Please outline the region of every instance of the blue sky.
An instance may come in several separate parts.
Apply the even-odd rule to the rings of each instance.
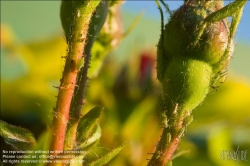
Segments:
[[[156,19],[160,20],[160,16],[159,12],[157,8],[154,0],[143,1],[143,0],[134,1],[130,1],[128,0],[123,6],[122,10],[125,12],[133,13],[133,14],[137,15],[142,11],[144,11],[144,16],[147,17],[151,17],[152,19]],[[243,41],[249,43],[250,43],[250,3],[249,0],[245,6],[244,11],[241,22],[238,28],[235,38],[236,41]],[[168,3],[170,8],[172,10],[178,9],[177,8],[184,3],[183,2],[182,0],[177,0],[179,1],[166,1],[167,5]],[[227,4],[234,1],[225,1],[225,4]]]
[[[24,40],[31,39],[37,36],[45,36],[53,34],[61,28],[61,23],[59,18],[60,8],[60,1],[1,1],[1,22],[11,25],[15,33],[20,39]],[[144,17],[151,18],[160,22],[160,16],[154,0],[127,0],[122,7],[123,11],[131,14],[138,15],[142,11],[144,11]],[[250,44],[250,22],[249,24],[250,16],[250,4],[249,0],[245,6],[244,13],[235,38],[236,42],[239,41],[244,41]],[[183,0],[177,0],[173,1],[169,0],[170,1],[166,1],[169,5],[171,10],[175,10],[181,5],[183,4]],[[229,3],[234,1],[225,1],[225,3]],[[34,25],[34,20],[40,20],[35,23]],[[31,16],[30,12],[34,13]],[[37,31],[41,32],[38,35]],[[44,25],[48,25],[45,28]],[[26,32],[29,28],[28,33]],[[43,10],[46,9],[46,12]]]

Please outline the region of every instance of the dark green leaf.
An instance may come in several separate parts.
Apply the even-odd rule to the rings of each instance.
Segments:
[[[88,137],[90,138],[88,138],[82,143],[77,147],[75,148],[77,149],[86,150],[95,145],[96,145],[96,142],[97,144],[101,136],[101,129],[100,125],[96,125],[96,126],[93,131],[95,131]]]
[[[92,109],[85,115],[80,119],[79,124],[77,129],[77,133],[76,140],[78,142],[83,142],[87,140],[91,134],[91,133],[95,132],[92,130],[94,130],[99,118],[102,107],[98,106],[97,106]]]
[[[4,139],[4,140],[6,143],[11,145],[14,149],[19,150],[32,149],[30,148],[36,144],[36,143],[35,139],[32,133],[26,129],[19,127],[7,124],[7,123],[1,120],[0,121],[0,125],[1,131],[0,129],[0,134]]]

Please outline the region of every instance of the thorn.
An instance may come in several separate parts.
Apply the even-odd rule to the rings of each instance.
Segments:
[[[71,117],[69,117],[69,120],[77,120],[75,118]]]
[[[151,152],[146,153],[152,155],[155,153]]]

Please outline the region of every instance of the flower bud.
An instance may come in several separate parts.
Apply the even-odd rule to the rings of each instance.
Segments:
[[[163,87],[163,100],[166,105],[168,110],[173,110],[177,103],[181,109],[192,110],[201,103],[206,96],[209,90],[211,80],[210,76],[212,72],[212,67],[205,62],[184,57],[175,57],[169,64],[165,72],[164,78],[162,83]]]
[[[190,1],[179,8],[172,16],[168,24],[166,25],[164,33],[164,50],[165,56],[169,56],[170,58],[176,56],[185,56],[204,61],[212,65],[218,62],[221,58],[227,46],[228,42],[228,31],[227,22],[223,20],[219,22],[212,23],[208,24],[197,44],[194,47],[195,38],[196,40],[197,35],[200,24],[208,15],[217,10],[217,3],[204,3],[199,5],[194,1]]]
[[[205,29],[199,37],[200,28],[205,25],[204,21],[207,16],[221,8],[221,3],[216,1],[206,1],[189,0],[185,4],[175,11],[166,25],[159,41],[157,53],[157,76],[163,86],[163,99],[169,110],[174,110],[175,105],[178,104],[183,109],[192,110],[201,103],[209,91],[210,86],[213,82],[214,77],[218,76],[218,72],[226,67],[230,58],[233,46],[231,46],[229,53],[225,53],[228,46],[228,34],[229,29],[226,20],[222,20],[218,22],[207,23]]]

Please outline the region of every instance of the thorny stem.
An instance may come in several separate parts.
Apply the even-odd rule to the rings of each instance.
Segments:
[[[80,115],[82,107],[85,103],[84,102],[84,96],[87,85],[88,78],[87,75],[90,62],[91,57],[90,53],[86,53],[85,51],[84,64],[84,65],[80,70],[80,71],[78,75],[77,82],[78,87],[76,88],[73,102],[72,103],[71,110],[72,116],[71,118],[75,119],[79,119],[81,115]]]
[[[81,2],[71,1],[67,4],[72,5],[72,18],[71,16],[72,21],[70,25],[71,32],[70,37],[68,40],[68,54],[66,59],[65,66],[59,89],[59,94],[58,92],[56,107],[54,111],[53,125],[53,135],[50,150],[53,151],[57,150],[62,152],[64,145],[64,140],[67,126],[69,118],[69,113],[70,105],[76,84],[76,80],[78,72],[77,65],[81,59],[84,55],[83,53],[84,47],[86,43],[86,39],[89,25],[92,14],[100,1],[91,1]]]
[[[109,4],[108,1],[102,1],[97,7],[94,15],[92,16],[88,31],[87,38],[86,46],[84,48],[84,66],[81,68],[77,78],[77,87],[75,90],[73,99],[71,105],[70,110],[70,114],[71,118],[69,122],[69,125],[67,129],[67,135],[65,141],[65,150],[71,149],[73,148],[77,132],[78,123],[81,117],[81,113],[82,107],[85,103],[84,99],[85,97],[84,96],[88,81],[89,80],[88,75],[88,70],[90,66],[91,55],[91,51],[93,44],[103,25],[106,19],[108,12],[108,8]]]
[[[78,87],[75,91],[74,97],[75,97],[72,102],[72,103],[70,110],[71,114],[72,113],[71,118],[69,121],[69,125],[67,129],[67,134],[65,142],[65,146],[64,149],[67,150],[73,149],[74,144],[77,132],[78,123],[80,119],[80,114],[82,107],[84,104],[84,95],[86,88],[88,79],[87,74],[89,66],[88,67],[90,60],[90,54],[86,54],[85,59],[84,67],[82,67],[79,73],[79,78],[78,76],[77,83]]]
[[[190,118],[188,117],[192,117],[190,112],[180,108],[179,110],[178,105],[177,103],[174,111],[171,112],[169,118],[168,116],[169,121],[166,121],[167,124],[165,125],[159,142],[153,156],[150,161],[149,160],[148,166],[164,166],[164,165],[172,160],[172,157],[176,149],[177,149],[182,136],[184,136],[184,132],[185,132],[187,127],[189,124],[184,120]]]

